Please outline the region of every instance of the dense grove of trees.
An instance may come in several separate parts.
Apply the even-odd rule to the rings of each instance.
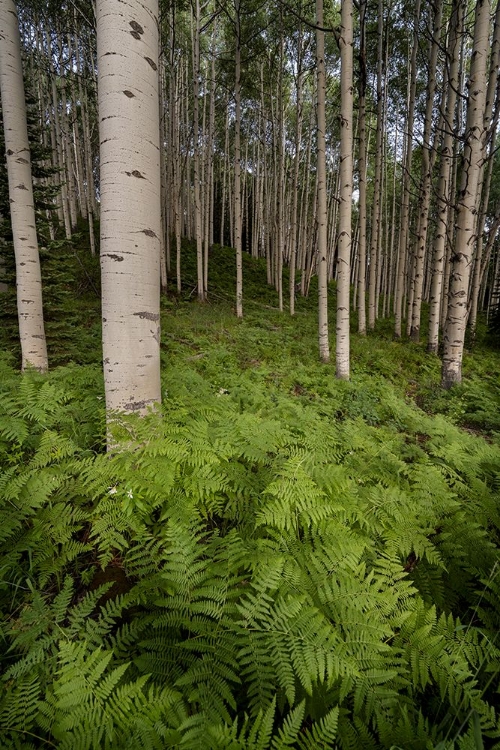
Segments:
[[[0,750],[139,750],[500,750],[498,679],[500,672],[500,397],[498,388],[500,313],[500,175],[497,149],[500,108],[500,3],[489,0],[338,0],[276,0],[70,0],[0,0],[0,260]]]
[[[181,237],[192,239],[197,247],[197,294],[204,301],[210,289],[210,249],[215,242],[235,247],[237,278],[234,307],[239,318],[245,313],[241,252],[266,258],[268,282],[277,288],[280,308],[293,314],[296,294],[307,294],[311,277],[318,274],[320,359],[330,360],[326,289],[329,280],[337,280],[336,360],[338,378],[349,378],[349,317],[356,309],[360,333],[375,328],[378,318],[394,316],[394,336],[420,340],[423,302],[429,302],[428,352],[443,354],[442,383],[446,387],[461,381],[461,363],[467,325],[473,340],[478,312],[498,305],[500,213],[495,161],[499,105],[500,11],[485,0],[471,5],[459,0],[431,4],[391,2],[327,5],[317,0],[315,11],[300,3],[213,2],[151,6],[147,22],[123,16],[112,2],[41,7],[29,2],[18,4],[20,35],[13,2],[2,0],[2,99],[24,364],[46,369],[36,242],[33,216],[22,77],[38,103],[38,140],[50,148],[51,172],[43,179],[55,189],[54,208],[46,211],[52,237],[62,230],[69,238],[80,220],[89,222],[92,253],[96,246],[96,220],[100,217],[105,353],[109,382],[109,408],[138,408],[159,400],[157,321],[159,282],[165,292],[182,289]],[[283,265],[291,266],[289,294],[283,287]],[[125,346],[130,354],[118,366]]]

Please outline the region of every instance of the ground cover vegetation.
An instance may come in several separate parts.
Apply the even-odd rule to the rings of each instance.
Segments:
[[[500,750],[499,689],[500,575],[499,552],[500,424],[499,407],[500,197],[498,161],[500,4],[491,0],[418,2],[209,0],[199,3],[111,0],[51,2],[0,0],[0,234],[0,748],[251,750],[379,750]]]
[[[276,291],[265,284],[265,262],[247,257],[244,270],[249,297],[245,319],[237,320],[233,308],[233,250],[214,247],[211,258],[213,293],[205,304],[195,300],[195,250],[185,244],[186,280],[184,297],[168,296],[162,306],[162,413],[121,421],[122,438],[135,448],[107,455],[103,381],[100,363],[99,295],[75,272],[70,294],[78,328],[65,363],[57,335],[48,344],[62,359],[49,375],[17,372],[19,352],[4,325],[0,380],[2,683],[0,741],[3,748],[259,748],[497,748],[500,603],[499,530],[500,448],[498,434],[497,350],[480,341],[473,356],[465,359],[463,385],[436,397],[440,363],[420,344],[393,342],[390,331],[352,337],[352,379],[336,380],[331,367],[317,362],[315,298],[298,300],[294,319],[278,311]],[[46,297],[48,318],[57,287]],[[79,338],[83,320],[88,334]]]

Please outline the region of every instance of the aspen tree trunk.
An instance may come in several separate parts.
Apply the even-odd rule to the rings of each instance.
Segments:
[[[327,185],[326,189],[328,206],[327,209],[327,246],[328,250],[327,259],[328,262],[327,273],[328,282],[334,278],[337,279],[337,267],[335,263],[337,257],[336,253],[337,249],[338,211],[340,197],[340,172],[338,168],[334,173],[333,164],[330,164],[330,168],[327,172]]]
[[[317,230],[318,234],[317,251],[318,295],[319,319],[319,347],[320,359],[326,363],[330,360],[328,321],[328,276],[327,219],[326,171],[325,140],[326,121],[325,104],[326,76],[325,65],[323,20],[323,0],[316,0],[316,50],[317,84]]]
[[[61,205],[66,237],[67,239],[71,239],[71,223],[69,210],[67,185],[65,177],[65,164],[63,154],[63,148],[62,137],[59,113],[59,100],[56,82],[56,76],[53,63],[53,55],[50,32],[46,29],[47,50],[51,82],[52,96],[52,117],[54,129],[55,141],[55,149],[57,156],[57,165],[59,172],[60,196],[59,200]]]
[[[227,185],[228,171],[225,166],[228,162],[229,146],[229,107],[226,107],[225,133],[224,154],[224,158],[222,168],[223,174],[222,178],[223,182],[222,186],[221,207],[220,232],[220,245],[225,246],[225,209],[227,200],[226,196],[227,190]]]
[[[353,139],[353,8],[352,0],[342,0],[341,9],[341,21],[339,42],[341,58],[341,101],[340,164],[339,168],[340,178],[339,232],[338,247],[336,346],[336,374],[339,379],[349,380],[350,368],[349,349],[350,262],[352,239],[351,217],[352,213]]]
[[[0,90],[2,102],[11,222],[16,266],[17,305],[23,370],[31,366],[41,372],[47,372],[48,364],[43,315],[41,274],[35,220],[31,167],[21,53],[20,35],[16,8],[13,0],[3,0],[0,4]]]
[[[158,43],[159,75],[159,135],[160,157],[160,195],[161,217],[160,252],[160,289],[163,294],[167,293],[170,252],[170,232],[169,217],[167,211],[167,171],[165,155],[165,136],[166,132],[165,125],[164,84],[164,64],[161,58],[162,45],[161,40],[161,28],[160,26]]]
[[[402,314],[405,285],[407,247],[409,230],[410,198],[411,173],[413,152],[413,133],[417,71],[418,25],[420,14],[421,0],[417,0],[415,11],[415,28],[412,47],[409,78],[408,114],[406,124],[406,150],[404,162],[401,207],[401,216],[399,232],[398,267],[395,295],[395,338],[401,338],[402,332]]]
[[[181,211],[182,189],[182,173],[179,137],[181,116],[180,111],[180,81],[182,73],[179,73],[175,64],[175,4],[173,4],[170,13],[170,22],[171,32],[169,52],[169,123],[170,143],[171,187],[172,210],[176,255],[176,286],[178,295],[182,290],[181,265],[181,245],[182,223]]]
[[[455,0],[451,14],[447,56],[448,80],[447,91],[447,97],[444,116],[444,133],[442,139],[440,169],[437,193],[436,232],[434,242],[434,255],[429,307],[428,351],[434,354],[438,353],[439,334],[443,289],[443,277],[446,258],[447,240],[447,230],[451,192],[454,128],[454,121],[459,81],[460,40],[462,31],[463,15],[463,0]]]
[[[359,9],[360,18],[359,81],[358,115],[359,129],[358,182],[359,190],[359,202],[358,206],[359,216],[358,254],[358,332],[366,336],[366,229],[367,219],[366,196],[366,169],[367,153],[366,130],[366,85],[367,81],[366,62],[366,12],[367,0],[360,0]]]
[[[78,51],[78,40],[75,33],[74,41],[75,53],[75,69],[72,68],[71,86],[72,116],[72,134],[71,138],[73,147],[72,152],[75,168],[75,182],[77,190],[78,213],[86,222],[88,218],[87,199],[84,182],[84,172],[82,154],[82,147],[80,135],[79,121],[77,115],[77,109],[74,103],[79,101],[81,107],[81,99],[78,99],[77,90],[77,79],[80,84],[78,59],[77,55]],[[73,44],[70,34],[68,35],[68,48],[72,57]],[[72,60],[71,56],[71,65],[73,65]]]
[[[424,274],[431,193],[431,184],[434,161],[431,151],[432,120],[436,87],[436,74],[438,53],[440,45],[442,14],[443,5],[442,0],[438,0],[434,8],[434,16],[431,41],[429,42],[427,95],[422,152],[422,171],[419,202],[418,223],[416,243],[414,283],[412,305],[408,312],[410,323],[410,336],[413,342],[418,342],[420,338],[420,322]]]
[[[290,315],[295,315],[295,283],[298,236],[298,205],[299,183],[300,159],[302,132],[303,100],[303,71],[302,67],[303,41],[302,27],[299,28],[298,45],[296,101],[295,153],[294,156],[294,167],[292,189],[291,230],[290,242],[289,279],[289,293]]]
[[[84,172],[82,156],[82,149],[78,123],[76,116],[73,122],[73,153],[76,175],[76,180],[78,185],[78,189],[77,193],[79,213],[82,218],[86,221],[88,220],[88,215],[87,200],[84,182]]]
[[[206,148],[205,185],[205,221],[204,244],[204,293],[206,297],[208,290],[208,270],[209,250],[213,240],[213,178],[214,174],[213,153],[213,148],[215,128],[215,47],[217,28],[217,24],[215,23],[212,36],[211,49],[211,53],[212,59],[210,71],[209,95],[210,99],[209,110],[208,136]]]
[[[71,143],[71,128],[68,115],[68,102],[66,92],[67,79],[65,75],[61,75],[61,101],[62,105],[60,118],[61,122],[62,147],[64,170],[66,180],[69,212],[72,232],[76,229],[77,221],[76,191],[75,186],[73,156],[73,151]],[[62,38],[60,35],[59,44],[59,49],[60,59],[62,59]]]
[[[307,141],[305,165],[303,173],[304,176],[301,197],[299,223],[298,254],[298,265],[301,271],[300,292],[302,297],[306,296],[307,274],[307,249],[314,246],[313,239],[310,235],[310,228],[314,222],[309,222],[310,206],[311,181],[310,176],[313,139],[315,120],[315,111],[311,106],[309,133]],[[313,204],[316,206],[316,199]],[[315,187],[317,182],[315,179]]]
[[[88,105],[87,88],[83,94],[82,79],[83,69],[79,52],[79,46],[77,42],[76,49],[76,56],[78,79],[78,91],[80,103],[80,116],[81,120],[84,152],[84,169],[86,186],[87,208],[87,213],[91,254],[94,256],[96,252],[95,245],[94,220],[95,208],[95,190],[93,170],[91,141],[90,140],[90,131],[88,119]]]
[[[368,327],[374,330],[376,317],[376,298],[378,251],[380,242],[381,224],[381,189],[383,146],[382,138],[384,126],[383,120],[384,104],[382,79],[383,73],[383,31],[384,27],[383,8],[383,0],[379,0],[378,7],[378,23],[377,27],[378,41],[377,85],[377,121],[375,155],[375,169],[370,248],[370,258],[368,292]]]
[[[487,172],[485,180],[482,200],[482,204],[477,224],[477,241],[470,295],[470,309],[468,323],[470,330],[471,341],[474,342],[476,333],[479,293],[484,270],[483,261],[483,237],[491,183],[492,172],[494,160],[494,151],[490,151],[489,155]],[[496,131],[496,122],[494,133]]]
[[[201,207],[200,148],[199,125],[199,94],[201,73],[200,64],[200,5],[199,0],[194,0],[193,6],[194,22],[192,45],[193,67],[193,162],[194,184],[194,204],[195,236],[197,255],[197,272],[198,300],[204,301],[203,247]]]
[[[396,262],[395,254],[396,218],[396,197],[397,171],[397,160],[394,161],[392,188],[392,205],[391,212],[389,252],[389,268],[387,292],[387,316],[390,316],[391,302],[391,295],[393,295],[394,287],[395,268]],[[396,123],[395,133],[394,154],[398,153],[398,128]]]
[[[242,226],[241,205],[241,149],[240,140],[241,118],[241,40],[240,17],[240,0],[234,0],[236,32],[235,67],[235,88],[234,92],[235,102],[235,124],[234,147],[234,244],[236,255],[236,314],[238,318],[243,317],[243,290],[242,267]]]
[[[494,115],[493,110],[495,99],[495,95],[499,88],[498,72],[500,55],[500,3],[497,3],[490,59],[488,84],[486,98],[484,120],[484,125],[488,135],[489,154],[486,158],[487,147],[485,143],[483,163],[481,167],[480,183],[482,187],[482,198],[476,234],[477,238],[476,254],[474,260],[474,270],[471,288],[470,314],[468,321],[472,342],[475,338],[479,290],[482,274],[483,235],[490,191],[492,172],[496,147],[495,141],[500,111],[500,103],[497,99]],[[486,166],[486,177],[483,176]]]
[[[101,181],[101,250],[104,377],[107,410],[142,414],[161,401],[160,376],[160,277],[159,273],[161,228],[158,73],[158,0],[145,0],[126,6],[119,0],[97,0],[97,48],[99,79],[99,122]]]
[[[457,228],[450,281],[447,319],[443,338],[444,348],[442,367],[442,384],[446,389],[461,381],[461,372],[467,311],[467,296],[475,230],[475,215],[477,210],[479,179],[485,137],[484,116],[486,100],[487,77],[486,73],[489,45],[490,0],[478,0],[475,11],[474,37],[468,86],[467,118],[461,180],[457,204]]]
[[[278,113],[277,117],[278,153],[277,178],[276,194],[277,200],[277,212],[276,216],[277,230],[277,280],[278,302],[279,310],[283,312],[283,271],[285,234],[285,160],[284,143],[285,135],[283,89],[283,73],[284,43],[282,25],[282,12],[280,18],[281,30],[279,61],[277,103]]]

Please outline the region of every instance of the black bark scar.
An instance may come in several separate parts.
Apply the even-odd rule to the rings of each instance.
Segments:
[[[141,319],[145,319],[153,321],[158,321],[160,317],[158,314],[151,313],[146,311],[142,312],[137,312],[132,315],[137,316],[141,318]]]

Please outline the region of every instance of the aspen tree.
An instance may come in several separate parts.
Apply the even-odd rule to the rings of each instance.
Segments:
[[[67,94],[67,78],[66,71],[62,70],[60,78],[61,82],[61,105],[60,120],[61,134],[62,162],[64,169],[65,180],[68,199],[68,205],[72,232],[76,229],[77,221],[77,206],[75,182],[74,175],[73,152],[72,146],[70,142],[70,132],[71,130],[68,113],[69,104]],[[62,67],[63,53],[63,40],[62,35],[59,31],[59,38],[58,43],[60,67]],[[71,49],[70,51],[70,61],[71,59]]]
[[[378,250],[380,242],[381,228],[381,183],[382,177],[383,143],[382,139],[384,126],[383,118],[384,108],[383,85],[383,43],[384,15],[383,0],[378,1],[378,14],[377,33],[378,37],[377,66],[377,120],[375,154],[375,165],[374,188],[372,210],[368,293],[368,327],[373,330],[376,319],[376,296],[378,261]]]
[[[220,245],[224,247],[225,241],[225,213],[227,201],[227,193],[228,169],[226,169],[226,164],[228,164],[229,156],[229,108],[227,105],[226,109],[225,128],[224,155],[222,163],[222,183],[221,206],[220,231]]]
[[[319,327],[319,347],[320,359],[326,363],[330,360],[328,321],[328,265],[326,171],[325,138],[326,123],[325,102],[326,79],[324,45],[323,16],[323,0],[316,0],[316,56],[317,98],[317,257]]]
[[[242,266],[242,225],[241,202],[241,78],[241,33],[240,0],[234,0],[235,16],[235,85],[234,89],[235,111],[234,156],[234,244],[236,255],[236,314],[238,318],[243,317],[243,289]]]
[[[439,179],[437,189],[437,196],[436,229],[434,241],[434,254],[429,306],[428,352],[437,354],[438,349],[443,287],[443,279],[446,256],[448,217],[450,212],[453,151],[454,121],[459,81],[459,69],[460,41],[463,18],[463,0],[455,0],[453,4],[449,27],[447,51],[447,95],[444,116],[444,126],[441,146]]]
[[[297,52],[296,108],[294,168],[293,172],[292,191],[291,226],[289,272],[289,295],[290,315],[295,315],[295,282],[297,259],[298,225],[298,206],[299,184],[300,157],[302,134],[303,102],[303,34],[302,27],[300,24],[298,33]]]
[[[164,60],[162,54],[161,25],[159,28],[158,49],[159,69],[159,85],[158,89],[159,103],[159,133],[160,155],[160,195],[161,217],[160,252],[160,287],[163,294],[167,293],[168,275],[170,268],[170,232],[169,215],[167,209],[167,167],[165,155],[166,128],[165,119],[165,104],[164,100],[165,88],[164,74],[165,70]]]
[[[284,45],[283,30],[283,19],[282,10],[280,10],[280,32],[277,85],[277,133],[278,147],[277,152],[278,156],[276,168],[276,188],[277,210],[276,214],[277,236],[277,270],[276,274],[279,310],[283,312],[283,271],[285,236],[285,209],[284,205],[285,199],[285,115],[284,109],[283,86]]]
[[[457,202],[457,207],[455,248],[451,261],[452,265],[448,298],[448,311],[443,339],[444,347],[442,366],[442,384],[446,389],[461,381],[461,372],[467,311],[467,299],[475,229],[475,217],[477,210],[480,169],[485,137],[484,116],[486,100],[487,77],[486,72],[489,47],[490,0],[478,0],[475,11],[474,36],[469,77],[466,127],[461,179]]]
[[[205,207],[204,230],[204,293],[207,294],[208,290],[208,267],[209,251],[210,247],[213,242],[213,217],[214,213],[213,209],[214,197],[214,165],[213,152],[215,132],[215,77],[216,73],[215,69],[216,47],[217,24],[215,21],[212,35],[211,46],[211,62],[208,93],[210,102],[209,107],[207,141],[205,155]]]
[[[181,75],[176,64],[175,47],[175,4],[173,4],[170,11],[169,65],[169,118],[168,118],[170,157],[166,162],[169,166],[170,182],[171,213],[172,215],[171,224],[175,241],[176,257],[176,287],[179,295],[182,289],[181,266],[181,245],[182,223],[181,209],[182,191],[182,175],[180,149],[180,95]]]
[[[358,204],[359,222],[358,245],[358,331],[361,335],[366,335],[366,229],[367,219],[366,196],[366,175],[367,153],[366,128],[366,85],[367,81],[366,60],[366,12],[367,0],[360,0],[359,7],[360,24],[359,69],[358,114],[358,131],[359,135],[358,156],[358,178],[359,200]]]
[[[487,131],[487,138],[485,144],[480,178],[479,182],[482,187],[481,207],[477,224],[476,234],[477,240],[474,261],[474,272],[472,273],[468,322],[472,339],[474,341],[477,318],[479,291],[483,270],[482,266],[483,246],[483,235],[489,199],[494,157],[496,150],[496,136],[500,111],[500,101],[497,95],[499,85],[498,72],[500,60],[500,3],[497,3],[490,59],[484,118],[484,126]],[[495,113],[492,112],[495,103]]]
[[[338,378],[348,380],[350,371],[349,350],[349,329],[350,281],[350,262],[352,238],[351,216],[352,212],[352,187],[353,165],[352,149],[353,145],[353,93],[352,89],[353,73],[353,7],[352,0],[341,0],[341,22],[339,40],[341,59],[341,95],[340,164],[339,168],[340,182],[339,230],[338,249],[336,347],[336,373]]]
[[[19,26],[16,8],[13,0],[1,0],[0,5],[0,91],[2,102],[11,221],[16,267],[17,306],[23,370],[31,366],[41,372],[48,371],[48,362],[44,328],[40,263],[36,230],[29,141],[28,136]]]
[[[124,5],[120,0],[97,0],[97,46],[99,81],[99,124],[101,179],[101,254],[104,376],[107,410],[142,413],[161,401],[160,378],[159,276],[161,220],[160,185],[158,72],[158,0],[145,0]]]
[[[305,164],[303,173],[304,177],[301,195],[299,223],[298,256],[298,265],[301,271],[300,292],[303,297],[307,294],[308,262],[308,248],[313,248],[315,243],[314,238],[311,234],[311,229],[315,223],[315,216],[310,221],[311,191],[311,181],[310,177],[314,128],[315,120],[315,112],[313,107],[311,107],[310,118],[309,135],[307,140]],[[314,198],[312,212],[314,213],[317,203]],[[315,189],[316,191],[317,180],[315,180]]]
[[[66,236],[67,240],[71,238],[71,222],[69,206],[67,185],[65,177],[65,165],[63,149],[63,141],[60,121],[59,108],[59,97],[57,89],[55,68],[54,70],[52,45],[50,32],[46,30],[47,53],[49,60],[49,68],[51,81],[52,99],[52,122],[54,130],[54,148],[57,155],[57,166],[59,171],[60,199]]]
[[[192,49],[193,89],[193,162],[194,184],[194,204],[195,236],[197,260],[197,276],[198,298],[201,302],[205,299],[204,286],[203,260],[202,211],[201,203],[200,146],[199,105],[201,72],[200,59],[200,33],[201,25],[199,0],[194,0],[192,12]]]
[[[79,111],[82,129],[83,145],[83,171],[85,175],[87,214],[91,254],[95,256],[95,236],[94,227],[95,205],[95,187],[94,182],[92,150],[90,136],[90,132],[88,110],[88,102],[87,85],[82,86],[82,81],[84,70],[82,59],[80,53],[80,43],[77,35],[75,48],[78,85],[78,96],[80,104]]]
[[[415,27],[413,39],[409,72],[409,84],[408,107],[406,122],[406,149],[404,157],[402,194],[401,203],[401,215],[399,231],[398,256],[398,269],[395,293],[395,338],[401,338],[402,332],[402,315],[405,280],[407,249],[409,230],[410,200],[411,174],[413,151],[413,130],[415,111],[415,103],[417,70],[418,26],[420,16],[421,0],[417,0],[415,10]]]
[[[411,303],[408,312],[408,318],[410,326],[410,336],[413,342],[418,342],[420,337],[420,323],[425,260],[426,256],[427,240],[431,194],[431,184],[434,161],[433,155],[435,151],[431,142],[432,124],[436,86],[436,75],[438,55],[440,44],[443,4],[442,0],[438,0],[433,8],[434,14],[431,37],[428,53],[428,73],[427,94],[422,151],[422,172],[419,198],[418,221],[415,254],[415,262],[413,280],[413,293]]]

